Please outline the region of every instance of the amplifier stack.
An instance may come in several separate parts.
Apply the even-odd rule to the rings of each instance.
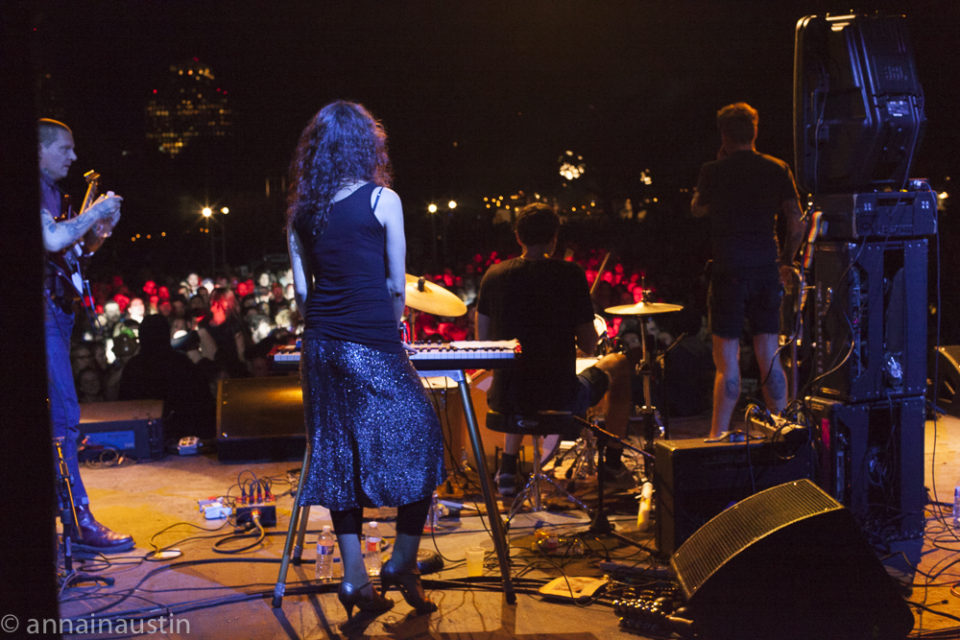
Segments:
[[[923,481],[925,397],[927,378],[927,297],[928,237],[937,231],[936,194],[920,181],[912,181],[920,190],[821,195],[813,204],[820,221],[814,254],[813,369],[812,396],[805,398],[818,448],[818,482],[825,491],[848,507],[866,531],[886,540],[922,537],[925,496]]]

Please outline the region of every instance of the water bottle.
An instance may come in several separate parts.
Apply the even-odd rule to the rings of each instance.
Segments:
[[[955,488],[952,516],[953,522],[954,527],[960,527],[960,483]]]
[[[641,493],[638,497],[639,501],[637,519],[637,527],[640,531],[649,528],[651,522],[650,515],[652,507],[653,484],[648,481],[642,485]]]
[[[333,565],[335,545],[334,538],[329,525],[325,525],[317,540],[317,545],[315,567],[316,579],[321,582],[330,582],[333,578]]]
[[[442,510],[439,501],[439,497],[437,492],[433,493],[429,516],[429,520],[430,526],[433,531],[437,531],[439,528],[439,521],[442,515]]]
[[[381,535],[376,521],[370,521],[367,527],[363,548],[364,561],[368,575],[372,577],[379,576],[381,568],[381,560],[380,549]]]

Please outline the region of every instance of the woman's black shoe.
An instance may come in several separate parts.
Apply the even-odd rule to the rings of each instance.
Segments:
[[[338,590],[338,599],[347,611],[348,620],[352,619],[353,610],[356,605],[363,613],[380,614],[392,608],[394,602],[386,598],[372,587],[371,583],[367,582],[359,587],[355,587],[350,583],[342,581]]]
[[[437,605],[428,599],[425,594],[421,583],[419,570],[415,568],[404,571],[399,571],[395,569],[391,560],[382,566],[380,574],[384,596],[390,588],[395,586],[399,589],[406,602],[415,609],[418,614],[428,614],[437,610]]]

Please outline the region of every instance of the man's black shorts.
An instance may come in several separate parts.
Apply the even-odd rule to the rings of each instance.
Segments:
[[[713,334],[719,337],[739,339],[743,331],[744,316],[748,319],[751,334],[779,334],[779,313],[783,291],[776,266],[772,268],[737,274],[721,273],[714,273],[711,278],[709,297],[710,327]]]

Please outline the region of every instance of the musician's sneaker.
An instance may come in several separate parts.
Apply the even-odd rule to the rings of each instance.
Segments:
[[[497,488],[499,494],[504,497],[514,497],[517,492],[517,478],[516,474],[498,472],[496,476]]]

